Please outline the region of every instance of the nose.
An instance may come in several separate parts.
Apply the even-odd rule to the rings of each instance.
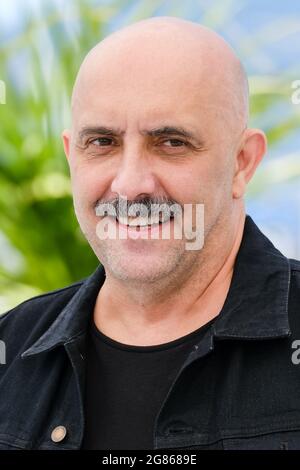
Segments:
[[[156,188],[156,180],[151,167],[151,162],[149,159],[142,156],[137,158],[126,155],[122,160],[122,162],[111,184],[111,191],[121,197],[125,197],[129,200],[134,200],[139,197],[143,197],[155,194]]]

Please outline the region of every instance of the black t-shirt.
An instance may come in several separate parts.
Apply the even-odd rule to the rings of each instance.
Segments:
[[[87,340],[87,366],[85,402],[86,425],[82,449],[114,450],[119,449],[153,449],[153,435],[155,418],[182,364],[195,345],[201,338],[214,320],[211,321],[189,334],[170,342],[152,346],[135,346],[122,344],[108,337],[98,330],[93,321],[91,322]]]

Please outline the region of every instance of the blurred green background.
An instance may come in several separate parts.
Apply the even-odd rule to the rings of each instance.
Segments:
[[[73,212],[69,175],[60,137],[61,131],[70,124],[69,103],[72,86],[79,66],[87,51],[106,34],[122,26],[147,17],[159,15],[171,15],[193,20],[215,29],[229,41],[241,58],[249,75],[251,96],[251,125],[264,128],[269,140],[268,155],[249,187],[248,210],[255,220],[261,223],[285,253],[295,257],[300,255],[300,191],[299,137],[300,105],[292,103],[292,83],[300,77],[299,63],[300,51],[300,3],[293,1],[278,2],[262,1],[148,1],[83,1],[13,0],[0,3],[0,79],[5,85],[5,102],[0,105],[0,314],[31,296],[67,285],[90,274],[98,262],[81,233]]]

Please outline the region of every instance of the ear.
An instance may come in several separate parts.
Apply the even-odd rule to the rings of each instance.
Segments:
[[[70,146],[71,132],[69,129],[65,129],[62,133],[61,136],[63,141],[64,151],[68,161],[70,154]]]
[[[258,165],[262,159],[267,149],[267,140],[264,132],[258,129],[246,129],[243,136],[243,140],[236,157],[235,173],[233,179],[233,183],[232,192],[233,198],[238,199],[242,197],[245,193],[247,184],[252,177]]]

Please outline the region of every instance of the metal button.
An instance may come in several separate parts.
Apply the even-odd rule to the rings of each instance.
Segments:
[[[63,426],[56,426],[52,431],[51,435],[51,439],[52,441],[57,443],[62,441],[65,437],[67,433],[67,431],[65,427]]]

